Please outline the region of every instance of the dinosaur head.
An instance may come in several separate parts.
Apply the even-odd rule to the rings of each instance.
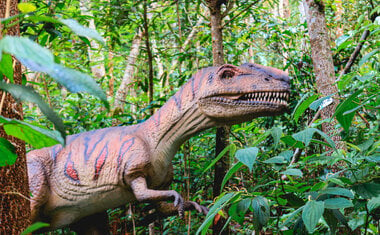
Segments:
[[[225,124],[233,124],[251,120],[251,119],[262,116],[271,116],[278,115],[286,111],[290,91],[289,82],[289,78],[285,72],[277,69],[255,64],[247,63],[238,67],[233,65],[227,64],[208,70],[208,74],[202,81],[199,87],[198,106],[201,112],[208,117],[218,123]]]

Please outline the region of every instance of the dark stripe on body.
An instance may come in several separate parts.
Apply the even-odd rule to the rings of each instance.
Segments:
[[[101,151],[95,162],[95,166],[94,180],[97,180],[103,167],[108,156],[108,141]]]
[[[121,165],[122,160],[124,156],[134,144],[135,138],[136,137],[133,137],[123,142],[121,146],[119,151],[119,155],[117,161],[117,171],[118,171]]]
[[[71,151],[68,155],[66,163],[64,168],[64,172],[65,176],[71,180],[76,181],[74,182],[80,183],[79,176],[77,171],[74,166],[74,162],[71,159]]]
[[[93,139],[88,136],[85,136],[85,144],[84,157],[84,161],[86,164],[88,160],[91,156],[97,146],[104,138],[104,137],[111,129],[107,130],[103,130],[105,131],[98,137],[99,139],[93,146],[90,152],[89,150],[88,152],[89,144],[88,142],[90,141],[90,145],[92,143],[91,140]]]

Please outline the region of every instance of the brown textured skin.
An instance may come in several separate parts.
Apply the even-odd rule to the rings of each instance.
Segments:
[[[154,115],[143,123],[131,126],[106,128],[69,136],[66,147],[57,146],[31,151],[28,155],[29,178],[32,194],[32,221],[45,221],[51,224],[50,230],[70,225],[82,229],[91,227],[88,216],[105,216],[100,212],[134,201],[158,203],[158,210],[167,216],[177,210],[181,215],[185,209],[196,209],[204,214],[208,210],[193,202],[184,202],[180,194],[173,190],[167,190],[172,180],[172,159],[182,143],[193,135],[210,127],[243,122],[259,116],[269,116],[281,114],[286,108],[286,104],[265,105],[263,100],[259,106],[238,101],[243,94],[257,91],[276,91],[288,94],[289,88],[289,77],[284,73],[277,69],[251,64],[245,64],[239,67],[228,65],[206,68],[199,71]],[[175,203],[168,207],[163,204],[169,199]]]

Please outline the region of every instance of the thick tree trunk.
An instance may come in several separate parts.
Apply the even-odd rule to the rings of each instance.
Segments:
[[[221,1],[217,0],[211,0],[207,1],[210,12],[211,33],[212,39],[213,66],[219,66],[224,64],[223,39],[222,32],[222,20],[221,5]],[[228,153],[215,164],[214,178],[213,191],[213,196],[214,198],[220,195],[220,192],[222,181],[229,168],[229,164]],[[229,137],[230,127],[226,126],[224,127],[217,128],[216,139],[216,156],[225,148],[229,145]],[[213,234],[220,234],[225,222],[221,218],[213,227]],[[228,228],[222,233],[227,234],[228,232]]]
[[[11,166],[0,167],[0,234],[20,234],[26,227],[30,225],[30,212],[29,191],[25,150],[25,143],[22,141],[13,137],[7,136],[2,128],[0,128],[0,137],[8,139],[16,148],[16,153],[18,157],[15,164]],[[1,115],[9,118],[13,118],[23,120],[22,105],[16,102],[10,95],[0,90],[1,106]],[[0,0],[0,18],[6,18],[18,14],[17,5],[19,1],[13,0]],[[21,85],[21,64],[17,61],[13,61],[14,77],[14,82]],[[19,35],[19,26],[17,24],[8,30],[8,35]],[[2,27],[0,23],[0,31]],[[2,36],[0,32],[0,39]]]
[[[316,78],[316,87],[319,93],[325,96],[333,94],[334,102],[322,110],[321,115],[322,119],[327,119],[333,117],[337,103],[337,94],[338,90],[335,84],[335,74],[329,37],[325,19],[324,8],[322,1],[306,0],[306,13],[312,56],[314,71]],[[328,123],[324,123],[322,126],[323,131],[329,135],[338,147],[340,144],[340,137],[337,133],[337,129],[335,127],[336,121],[334,118],[333,121]]]
[[[90,42],[91,48],[88,48],[88,54],[91,67],[92,74],[97,78],[101,78],[101,77],[105,76],[104,58],[103,54],[99,53],[100,45],[96,41],[92,40]],[[80,0],[80,5],[81,13],[82,15],[86,15],[91,17],[89,20],[89,28],[92,29],[96,30],[96,28],[93,14],[91,11],[91,4],[90,0]]]

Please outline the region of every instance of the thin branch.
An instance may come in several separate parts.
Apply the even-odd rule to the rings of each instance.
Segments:
[[[259,0],[257,0],[255,1],[249,5],[237,14],[234,16],[229,20],[222,25],[222,28],[224,28],[224,27],[235,19],[243,13],[247,11],[248,9],[259,2]]]
[[[15,192],[11,191],[12,192],[0,192],[0,194],[9,195],[16,195],[21,197],[29,201],[32,200],[19,192]]]
[[[342,77],[345,74],[349,72],[360,52],[364,44],[370,33],[370,31],[369,30],[365,30],[362,35],[359,42],[351,56],[345,67],[341,72],[337,80],[339,81]],[[370,18],[371,21],[374,22],[378,15],[376,11]]]

